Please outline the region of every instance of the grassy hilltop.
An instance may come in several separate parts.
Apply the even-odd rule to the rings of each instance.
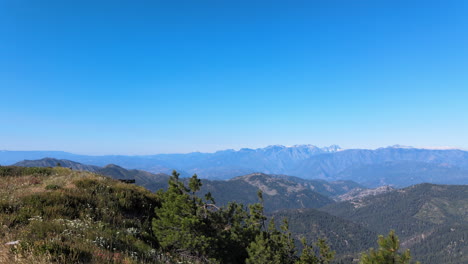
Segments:
[[[151,234],[151,221],[154,216],[154,209],[159,203],[158,196],[139,186],[124,184],[106,177],[87,172],[75,171],[65,168],[40,168],[0,167],[0,240],[2,247],[0,254],[0,262],[47,263],[51,262],[68,263],[141,263],[148,259],[153,259],[157,242]],[[11,241],[15,245],[4,245]]]

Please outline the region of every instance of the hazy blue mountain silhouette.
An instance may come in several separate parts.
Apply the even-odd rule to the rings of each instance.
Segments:
[[[373,187],[381,184],[388,184],[402,187],[417,183],[426,182],[451,184],[455,183],[462,184],[467,183],[468,159],[468,152],[456,149],[444,150],[421,149],[397,146],[372,150],[364,149],[355,149],[343,150],[335,145],[329,147],[321,148],[311,145],[297,145],[290,147],[276,145],[257,149],[224,150],[212,153],[164,154],[140,156],[130,156],[116,155],[96,156],[78,155],[64,152],[16,151],[0,151],[0,164],[7,165],[26,159],[40,159],[46,157],[71,160],[85,164],[104,166],[108,164],[116,164],[127,169],[137,169],[144,170],[154,173],[164,173],[168,174],[174,169],[178,170],[182,175],[187,176],[197,173],[201,178],[216,179],[228,179],[241,175],[258,172],[269,174],[279,174],[292,175],[306,179],[343,180],[349,179]]]

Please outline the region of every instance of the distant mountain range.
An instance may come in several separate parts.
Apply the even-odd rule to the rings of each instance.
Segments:
[[[10,165],[23,160],[36,159],[47,157],[71,160],[85,164],[90,164],[96,166],[104,166],[108,164],[116,164],[127,169],[135,169],[168,174],[174,169],[178,170],[182,175],[187,176],[197,173],[201,178],[222,180],[258,172],[279,175],[292,175],[305,179],[323,179],[328,181],[345,180],[352,180],[369,187],[376,187],[384,185],[391,185],[395,187],[402,187],[425,182],[441,184],[468,184],[468,151],[453,149],[440,150],[436,149],[422,149],[399,146],[395,146],[373,150],[363,149],[352,149],[344,150],[335,145],[328,147],[321,148],[311,145],[297,145],[290,147],[276,145],[257,149],[226,150],[213,153],[163,154],[143,156],[93,156],[79,155],[63,152],[33,151],[0,151],[0,165]]]

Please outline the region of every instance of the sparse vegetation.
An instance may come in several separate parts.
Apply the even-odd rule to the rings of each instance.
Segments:
[[[157,195],[137,186],[124,184],[95,174],[78,172],[63,168],[34,168],[0,167],[1,178],[0,199],[0,224],[2,228],[0,235],[1,244],[9,250],[2,251],[2,260],[15,259],[20,262],[51,263],[154,263],[158,244],[151,231],[151,220],[154,216],[154,209],[160,203]],[[8,241],[19,241],[16,245],[4,246]]]

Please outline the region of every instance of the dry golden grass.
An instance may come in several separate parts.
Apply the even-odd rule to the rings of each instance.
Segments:
[[[30,251],[23,251],[22,253],[18,254],[14,252],[16,246],[12,245],[5,245],[3,242],[0,246],[0,263],[3,264],[15,263],[22,264],[47,264],[52,263],[50,256],[46,255],[37,255]]]
[[[9,231],[4,225],[1,230],[0,245],[0,264],[8,264],[12,263],[25,264],[41,264],[52,263],[50,256],[46,254],[42,255],[33,254],[32,250],[25,250],[20,253],[18,249],[20,244],[12,245],[5,245],[9,242],[16,241],[16,239],[14,236],[14,232],[6,232]]]

